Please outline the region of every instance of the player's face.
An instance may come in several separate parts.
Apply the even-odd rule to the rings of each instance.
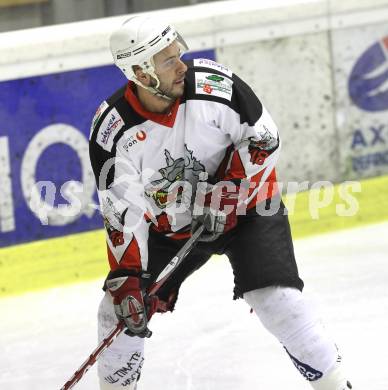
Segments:
[[[173,43],[158,53],[154,56],[155,68],[155,72],[160,81],[159,89],[167,96],[174,99],[182,96],[184,89],[184,77],[188,67],[181,61],[180,56],[181,54],[179,46],[175,41]]]

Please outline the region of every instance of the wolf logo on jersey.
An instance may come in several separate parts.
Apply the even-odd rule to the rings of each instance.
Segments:
[[[205,168],[202,163],[193,156],[193,152],[188,149],[185,143],[185,156],[175,159],[171,155],[171,153],[165,148],[165,155],[167,166],[158,170],[162,178],[151,181],[150,185],[146,189],[145,194],[153,199],[155,203],[159,208],[164,209],[173,202],[180,203],[182,198],[183,187],[179,187],[175,194],[169,197],[169,190],[172,184],[181,181],[185,181],[185,171],[190,170],[195,177],[199,178],[200,173],[205,172]]]
[[[248,151],[251,157],[250,160],[251,164],[263,165],[265,160],[272,152],[278,148],[279,144],[279,140],[273,136],[269,130],[267,129],[265,125],[263,125],[264,131],[259,134],[260,138],[254,137],[249,137]]]
[[[104,218],[104,225],[109,237],[110,241],[111,241],[113,246],[116,247],[124,244],[124,238],[123,231],[118,229],[113,226],[109,220],[105,217]],[[121,226],[124,226],[125,215],[128,209],[126,209],[120,217],[120,222]]]

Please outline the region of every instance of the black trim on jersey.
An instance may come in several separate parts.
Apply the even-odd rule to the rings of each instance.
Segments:
[[[98,190],[105,190],[113,183],[115,172],[115,167],[114,163],[109,171],[104,188],[101,188],[99,179],[102,168],[107,160],[116,156],[116,147],[117,143],[124,133],[126,131],[132,127],[143,123],[147,120],[138,114],[127,101],[125,98],[125,93],[127,86],[127,84],[114,93],[111,97],[106,100],[109,106],[98,121],[93,131],[91,139],[89,143],[89,155]],[[97,135],[104,119],[114,107],[124,121],[124,125],[115,136],[113,139],[113,144],[111,152],[109,152],[104,149],[96,142]]]
[[[90,141],[95,143],[98,132],[98,131],[102,123],[111,110],[114,106],[115,102],[120,99],[120,97],[124,95],[126,87],[125,85],[118,90],[110,97],[106,100],[108,107],[100,117],[94,127]]]
[[[263,110],[262,104],[253,91],[243,80],[233,73],[231,77],[219,70],[203,66],[194,66],[193,60],[185,62],[188,67],[185,78],[185,93],[181,100],[182,104],[188,100],[200,100],[217,102],[228,106],[236,112],[240,117],[240,123],[248,123],[249,126],[253,126],[258,121],[262,114]],[[204,72],[214,74],[233,81],[232,90],[232,96],[230,100],[212,95],[196,94],[195,75],[196,72]]]

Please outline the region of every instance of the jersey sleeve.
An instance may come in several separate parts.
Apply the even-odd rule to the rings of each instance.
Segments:
[[[217,177],[236,182],[246,179],[250,182],[249,199],[258,201],[272,196],[278,190],[274,188],[276,179],[275,167],[279,154],[281,144],[277,127],[269,113],[249,86],[237,76],[233,74],[233,89],[230,105],[224,106],[223,113],[219,116],[220,126],[230,136],[232,143],[217,173]]]
[[[147,268],[148,256],[148,225],[144,217],[146,212],[146,205],[143,194],[144,190],[139,172],[120,146],[120,141],[112,141],[111,148],[107,148],[105,144],[101,146],[98,135],[110,133],[104,127],[104,121],[96,125],[91,137],[89,149],[91,163],[96,181],[101,212],[105,227],[108,259],[111,270],[115,270],[121,268],[134,270],[138,272]],[[121,135],[117,133],[116,138]]]

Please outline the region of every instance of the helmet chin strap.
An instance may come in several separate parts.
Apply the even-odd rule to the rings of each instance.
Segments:
[[[155,73],[154,71],[147,70],[146,73],[148,73],[151,77],[155,79],[157,83],[155,87],[147,86],[143,85],[140,81],[135,78],[133,80],[136,84],[147,90],[153,94],[154,95],[170,101],[174,100],[172,98],[166,95],[158,88],[160,84],[160,81],[158,77]]]

